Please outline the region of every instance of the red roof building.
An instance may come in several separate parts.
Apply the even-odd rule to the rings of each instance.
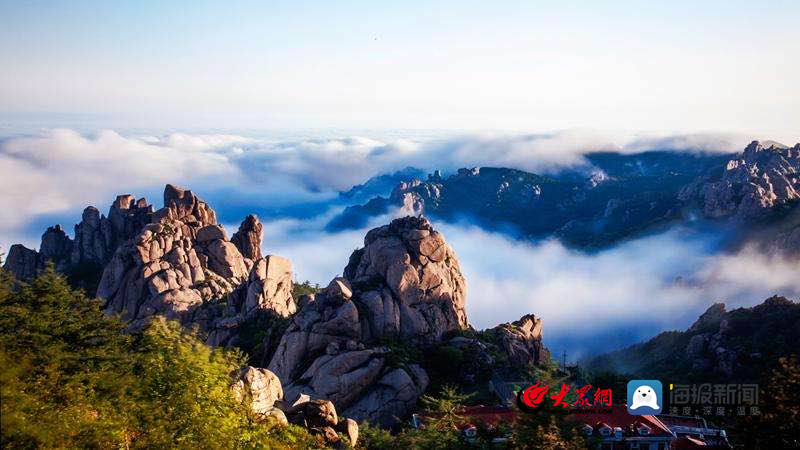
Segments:
[[[613,405],[603,409],[611,411],[608,413],[574,414],[569,418],[584,424],[583,431],[587,436],[601,439],[598,447],[602,450],[634,449],[643,450],[665,450],[670,448],[670,442],[677,437],[657,416],[649,415],[632,415],[627,412],[627,405]]]

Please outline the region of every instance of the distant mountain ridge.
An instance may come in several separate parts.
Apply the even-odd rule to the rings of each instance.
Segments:
[[[687,381],[705,381],[717,379],[727,379],[732,381],[756,381],[765,368],[774,366],[778,359],[797,352],[797,344],[800,340],[800,303],[790,301],[784,297],[773,296],[756,306],[749,308],[739,308],[729,311],[720,303],[713,304],[685,331],[672,331],[664,332],[647,341],[586,360],[581,364],[585,369],[595,372],[615,372],[641,378],[668,379]]]
[[[668,151],[653,151],[635,154],[601,152],[584,155],[594,169],[590,174],[569,171],[553,176],[544,176],[515,169],[487,167],[463,168],[448,177],[437,172],[425,178],[399,182],[388,197],[376,196],[363,204],[349,207],[328,224],[329,231],[359,227],[371,216],[384,214],[396,206],[412,214],[424,214],[447,220],[468,217],[487,229],[513,230],[522,239],[557,237],[570,246],[582,249],[602,248],[644,232],[674,223],[689,223],[698,218],[745,223],[750,232],[794,213],[800,200],[800,144],[789,147],[769,141],[768,147],[754,140],[741,154],[706,154]],[[783,230],[782,242],[793,251],[800,251],[800,232],[795,225]]]

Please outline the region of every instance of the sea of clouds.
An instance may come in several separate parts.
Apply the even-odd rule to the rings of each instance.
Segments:
[[[246,213],[257,212],[265,223],[264,252],[288,256],[293,262],[297,279],[324,284],[342,271],[350,253],[361,245],[366,229],[332,233],[323,230],[327,221],[344,207],[337,193],[374,176],[411,166],[427,170],[480,166],[503,166],[541,173],[588,167],[584,153],[598,151],[634,152],[663,149],[703,152],[734,152],[742,149],[750,139],[734,135],[670,135],[612,134],[575,130],[536,134],[501,134],[416,136],[397,132],[382,137],[313,136],[285,138],[231,134],[123,134],[109,130],[86,134],[63,128],[0,138],[0,252],[16,241],[35,248],[45,226],[60,222],[69,231],[86,205],[95,205],[104,212],[116,194],[127,193],[147,197],[158,206],[165,182],[189,187],[217,209],[220,219],[233,232]],[[684,328],[712,303],[720,300],[732,306],[750,306],[775,293],[799,297],[798,263],[767,257],[750,248],[734,255],[717,255],[714,244],[719,237],[677,228],[590,254],[571,251],[555,240],[528,244],[463,223],[435,223],[458,254],[468,285],[468,313],[474,326],[481,329],[531,313],[544,318],[546,342],[556,351],[565,350],[573,357],[619,347],[669,329]],[[399,212],[371,220],[370,227],[384,224]]]
[[[326,199],[377,174],[392,172],[410,166],[428,170],[439,169],[451,171],[461,167],[482,166],[511,167],[533,172],[545,173],[588,165],[582,154],[593,151],[634,152],[655,149],[713,152],[731,152],[743,147],[747,138],[731,135],[691,135],[671,136],[613,135],[587,131],[571,130],[543,134],[511,135],[488,134],[451,137],[437,140],[395,137],[384,139],[360,137],[314,138],[280,140],[225,134],[196,134],[174,133],[160,136],[123,135],[109,129],[87,134],[68,129],[52,129],[33,134],[0,138],[0,177],[4,182],[0,203],[0,234],[14,232],[38,215],[68,213],[89,204],[109,204],[115,194],[125,192],[153,194],[165,183],[188,185],[212,195],[219,192],[224,199],[246,199],[250,203],[272,206]]]
[[[720,236],[686,228],[674,228],[664,233],[625,242],[615,247],[590,254],[568,249],[555,239],[534,243],[518,241],[500,233],[485,231],[467,222],[449,223],[433,221],[434,226],[441,231],[456,252],[468,286],[467,309],[471,324],[478,330],[514,320],[532,312],[544,320],[545,343],[556,353],[566,351],[570,360],[614,349],[649,338],[665,330],[685,329],[714,302],[723,302],[729,308],[754,306],[775,293],[797,300],[800,296],[800,262],[762,254],[749,247],[738,253],[721,255],[715,251]],[[323,231],[325,217],[314,220],[282,219],[266,223],[263,251],[290,257],[300,281],[309,280],[324,286],[333,277],[341,274],[352,251],[362,246],[364,234],[370,227],[379,226],[403,214],[398,210],[386,216],[374,218],[365,229],[331,233]]]

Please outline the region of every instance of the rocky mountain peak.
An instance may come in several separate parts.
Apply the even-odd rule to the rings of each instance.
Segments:
[[[429,377],[420,366],[413,364],[394,368],[390,363],[391,349],[381,344],[395,339],[414,345],[426,345],[440,341],[445,332],[467,328],[467,320],[464,306],[466,295],[465,283],[454,252],[425,218],[405,217],[369,231],[365,237],[363,248],[353,252],[342,277],[337,277],[322,291],[301,301],[302,306],[283,335],[269,367],[282,381],[288,399],[303,395],[332,401],[337,409],[358,420],[368,419],[373,423],[390,424],[407,412],[427,386]]]
[[[104,270],[97,295],[106,300],[106,312],[119,315],[134,329],[143,325],[154,315],[163,315],[208,334],[208,342],[214,345],[230,344],[237,335],[237,327],[256,311],[269,311],[282,317],[295,313],[296,307],[291,295],[292,285],[291,263],[277,256],[261,257],[261,224],[255,216],[248,217],[234,236],[235,241],[229,241],[223,227],[216,223],[216,214],[212,208],[189,190],[167,185],[164,192],[164,208],[150,214],[150,223],[145,224],[138,233],[120,246]],[[147,202],[133,202],[131,197],[121,196],[112,208],[130,212],[144,208]]]
[[[466,285],[453,250],[444,240],[443,236],[433,228],[427,218],[411,216],[393,220],[389,225],[376,228],[366,233],[364,248],[354,252],[343,274],[352,285],[369,285],[377,281],[385,287],[401,306],[397,319],[389,330],[381,326],[374,330],[377,334],[394,333],[413,338],[423,337],[438,340],[444,332],[464,328],[468,325],[465,308]],[[370,300],[377,294],[383,295],[382,291],[368,291]]]
[[[783,296],[774,295],[774,296],[768,298],[759,306],[791,306],[795,305],[795,303]]]
[[[256,215],[249,214],[240,225],[239,229],[233,236],[231,240],[241,252],[244,257],[256,260],[261,258],[261,249],[263,226]]]
[[[710,218],[733,217],[741,219],[751,219],[765,217],[774,208],[800,199],[800,143],[791,148],[775,143],[766,146],[758,141],[752,141],[741,154],[729,160],[719,177],[702,177],[685,188],[681,194],[682,199],[698,199],[704,214]]]
[[[205,225],[217,225],[216,212],[203,201],[194,195],[191,190],[183,189],[167,183],[164,192],[164,208],[156,212],[153,217],[154,222],[177,220],[189,223],[199,223]]]
[[[688,331],[694,332],[717,327],[726,314],[726,308],[724,303],[714,303],[691,325]]]
[[[54,225],[56,226],[49,227],[42,236],[39,252],[41,255],[47,259],[54,260],[62,260],[69,257],[72,247],[72,241],[66,234],[60,225]]]

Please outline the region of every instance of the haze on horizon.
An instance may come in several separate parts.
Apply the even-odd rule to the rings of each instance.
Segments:
[[[788,0],[757,3],[740,1],[608,2],[470,2],[446,0],[433,5],[422,2],[185,2],[0,2],[0,124],[10,131],[20,124],[50,127],[79,123],[100,128],[145,127],[170,130],[341,127],[355,129],[403,128],[538,131],[571,128],[696,132],[737,132],[793,142],[800,133],[796,111],[800,103],[800,31],[797,26],[800,4]]]

